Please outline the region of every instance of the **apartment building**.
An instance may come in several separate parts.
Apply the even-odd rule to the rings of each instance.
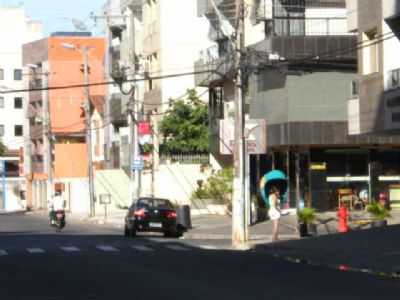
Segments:
[[[61,190],[71,212],[87,212],[89,207],[88,178],[88,165],[87,146],[85,138],[85,112],[83,108],[85,101],[85,92],[83,87],[47,90],[48,87],[77,85],[84,83],[84,57],[83,48],[88,47],[89,83],[104,81],[105,39],[100,37],[91,37],[90,33],[62,32],[54,34],[47,38],[25,44],[23,48],[23,62],[25,71],[28,75],[25,81],[26,86],[32,89],[44,88],[44,90],[33,90],[29,92],[27,112],[27,123],[29,130],[25,133],[27,153],[25,157],[28,166],[26,171],[28,206],[34,209],[47,208],[47,198],[53,194],[54,190]],[[92,152],[96,168],[102,168],[103,142],[98,133],[103,132],[101,120],[102,108],[106,91],[106,85],[96,85],[89,88],[90,95],[93,144]],[[54,186],[48,186],[49,173],[53,178]]]
[[[0,209],[13,210],[23,208],[25,204],[24,197],[25,188],[23,178],[19,177],[23,170],[22,161],[20,161],[20,157],[24,144],[24,134],[26,131],[24,124],[26,101],[26,93],[10,93],[0,95],[0,140],[7,148],[6,153],[0,159],[0,164],[5,164],[5,171],[7,179],[1,189],[5,188],[5,192],[0,193]],[[15,90],[19,90],[23,88],[22,48],[22,44],[42,38],[42,23],[31,20],[27,15],[25,9],[20,7],[0,7],[0,38],[2,42],[0,49],[0,91]]]
[[[345,0],[319,1],[296,0],[288,1],[274,0],[256,1],[247,0],[245,4],[247,8],[245,37],[247,52],[251,59],[249,65],[254,70],[247,80],[246,113],[248,119],[265,120],[267,124],[266,137],[268,150],[262,156],[250,155],[250,175],[253,194],[257,194],[257,183],[261,175],[272,169],[282,169],[289,176],[289,192],[287,196],[292,207],[301,199],[317,209],[325,210],[337,207],[341,190],[368,190],[371,198],[387,187],[385,174],[390,171],[383,157],[397,158],[397,152],[389,149],[398,147],[400,139],[393,136],[353,136],[349,134],[347,109],[353,81],[357,79],[357,37],[347,29],[347,10]],[[222,164],[229,164],[232,155],[222,154],[220,128],[221,120],[234,118],[234,88],[232,77],[227,76],[232,70],[232,60],[226,59],[232,52],[227,46],[229,41],[209,0],[199,1],[199,6],[210,21],[218,48],[214,51],[206,50],[208,55],[200,57],[196,64],[198,70],[218,68],[219,72],[211,76],[197,76],[197,81],[211,88],[210,104],[212,136],[219,136],[212,141],[213,151]],[[215,1],[220,12],[234,29],[235,23],[236,1],[230,0]],[[386,167],[376,169],[378,165]]]
[[[360,1],[355,0],[346,2],[352,13],[348,14],[349,30],[357,34],[360,45],[358,53],[359,71],[358,81],[354,81],[353,98],[350,102],[353,117],[349,124],[353,134],[393,131],[400,129],[400,117],[397,102],[399,98],[400,87],[399,76],[400,63],[397,56],[400,50],[399,31],[400,5],[399,1]]]
[[[398,141],[398,132],[400,128],[400,62],[398,58],[400,51],[400,1],[390,0],[366,1],[348,0],[346,3],[349,11],[348,18],[349,30],[357,35],[358,45],[358,75],[352,86],[352,95],[348,98],[349,128],[349,133],[356,136],[379,134],[383,140],[389,135],[394,135],[392,139]],[[377,181],[389,194],[392,206],[400,207],[400,199],[397,195],[400,181],[399,156],[399,150],[397,146],[394,150],[377,148],[371,154],[375,161],[373,168],[379,175]]]
[[[134,76],[147,79],[138,83],[135,96],[139,103],[137,119],[147,120],[152,113],[157,116],[153,118],[159,121],[170,106],[170,99],[174,99],[184,96],[187,90],[196,87],[194,73],[194,63],[200,50],[214,44],[208,37],[208,21],[203,17],[197,17],[197,0],[154,0],[144,1],[138,0],[118,1],[111,1],[107,4],[109,41],[109,57],[110,73],[117,74],[123,69],[131,78]],[[129,97],[122,94],[119,89],[111,88],[109,97],[111,121],[113,127],[110,131],[109,148],[113,150],[114,155],[110,155],[110,166],[115,167],[129,168],[128,144],[129,140],[127,112]],[[187,75],[168,78],[154,79],[152,78],[174,75],[178,75],[183,73],[190,73]],[[205,88],[199,88],[199,95],[203,92]],[[175,15],[179,10],[179,18]],[[119,158],[115,158],[115,154],[119,154]],[[203,93],[204,99],[208,97]]]

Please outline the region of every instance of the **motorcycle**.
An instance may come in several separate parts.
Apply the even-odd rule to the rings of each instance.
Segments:
[[[65,219],[65,212],[61,210],[59,210],[55,212],[55,219],[53,224],[51,225],[55,227],[56,227],[56,231],[59,232],[64,228],[66,224]]]

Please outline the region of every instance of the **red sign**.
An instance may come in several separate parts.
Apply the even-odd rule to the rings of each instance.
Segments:
[[[138,131],[139,135],[151,135],[151,129],[150,122],[142,121],[143,122],[139,122],[138,127]]]

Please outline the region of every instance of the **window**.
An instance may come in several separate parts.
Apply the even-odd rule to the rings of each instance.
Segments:
[[[4,97],[0,97],[0,108],[4,108]]]
[[[5,128],[4,130],[4,125],[0,125],[0,137],[3,137],[4,136],[4,132]]]
[[[18,97],[14,98],[14,108],[17,109],[22,109],[23,107],[23,99],[21,97]]]
[[[4,70],[2,69],[0,69],[0,80],[4,80]]]
[[[20,69],[14,69],[14,80],[18,80],[18,81],[22,80],[22,70]]]
[[[23,136],[23,126],[21,125],[15,125],[14,128],[14,135],[17,136]]]
[[[373,73],[379,72],[379,47],[380,43],[378,41],[378,33],[376,28],[374,29],[363,33],[363,42],[362,57],[363,61],[362,62],[363,74],[366,75]]]

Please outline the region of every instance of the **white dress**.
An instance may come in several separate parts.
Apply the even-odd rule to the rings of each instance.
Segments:
[[[280,212],[279,211],[275,205],[274,206],[272,196],[274,195],[269,195],[269,203],[270,209],[269,207],[268,215],[271,220],[278,220],[281,216]],[[280,200],[281,199],[277,198],[277,202],[276,205],[279,206],[280,204]]]

